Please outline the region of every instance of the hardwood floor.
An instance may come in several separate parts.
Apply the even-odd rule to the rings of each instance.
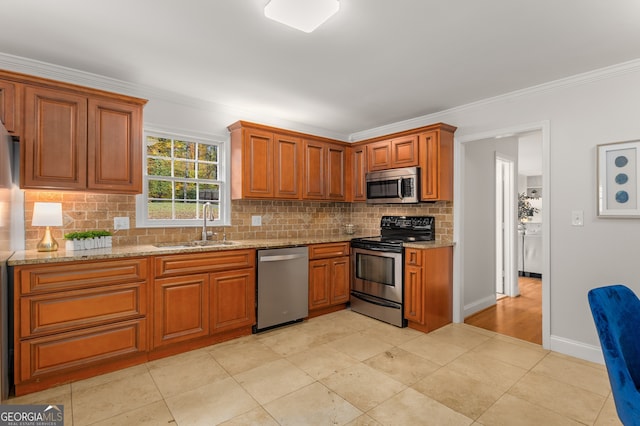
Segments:
[[[505,297],[497,301],[496,305],[472,315],[465,319],[465,323],[485,329],[538,344],[542,344],[542,330],[541,279],[529,277],[519,277],[519,286],[521,295],[517,297]]]

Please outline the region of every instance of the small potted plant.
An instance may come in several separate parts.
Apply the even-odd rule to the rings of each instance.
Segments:
[[[100,248],[112,248],[112,236],[111,232],[104,230],[90,230],[92,231],[72,232],[64,235],[65,240],[65,247],[66,251],[84,250]]]
[[[527,221],[529,217],[533,216],[535,213],[539,212],[539,208],[533,207],[529,201],[530,197],[529,197],[524,193],[518,193],[518,217],[521,222]]]

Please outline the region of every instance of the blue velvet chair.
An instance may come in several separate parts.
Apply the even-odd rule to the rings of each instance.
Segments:
[[[600,341],[611,386],[617,412],[620,419],[625,426],[640,425],[640,301],[633,291],[623,285],[613,285],[589,290],[588,299]]]

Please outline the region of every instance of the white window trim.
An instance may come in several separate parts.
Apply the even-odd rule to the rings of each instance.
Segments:
[[[231,200],[230,187],[230,142],[228,136],[224,137],[194,132],[175,131],[171,129],[145,125],[143,137],[142,152],[143,183],[142,194],[136,195],[136,228],[157,228],[180,227],[203,227],[203,219],[149,220],[147,208],[148,192],[148,177],[146,169],[146,140],[148,135],[177,139],[184,139],[189,141],[206,143],[215,142],[219,145],[218,158],[218,177],[223,184],[220,188],[220,195],[219,218],[213,221],[208,221],[208,226],[231,226],[230,211]]]

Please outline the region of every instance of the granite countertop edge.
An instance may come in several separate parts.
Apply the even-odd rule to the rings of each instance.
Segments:
[[[121,246],[89,250],[67,251],[63,249],[53,252],[39,252],[35,250],[16,251],[6,260],[9,266],[29,265],[93,260],[114,259],[132,257],[140,257],[162,255],[175,255],[179,254],[223,251],[243,249],[265,249],[336,242],[348,242],[356,236],[352,235],[339,236],[300,238],[266,239],[244,240],[235,240],[228,244],[189,247],[180,245],[183,243],[164,243],[156,245],[148,244]],[[420,249],[424,249],[454,246],[453,242],[442,242],[428,241],[426,242],[416,242],[404,243],[404,247]]]

